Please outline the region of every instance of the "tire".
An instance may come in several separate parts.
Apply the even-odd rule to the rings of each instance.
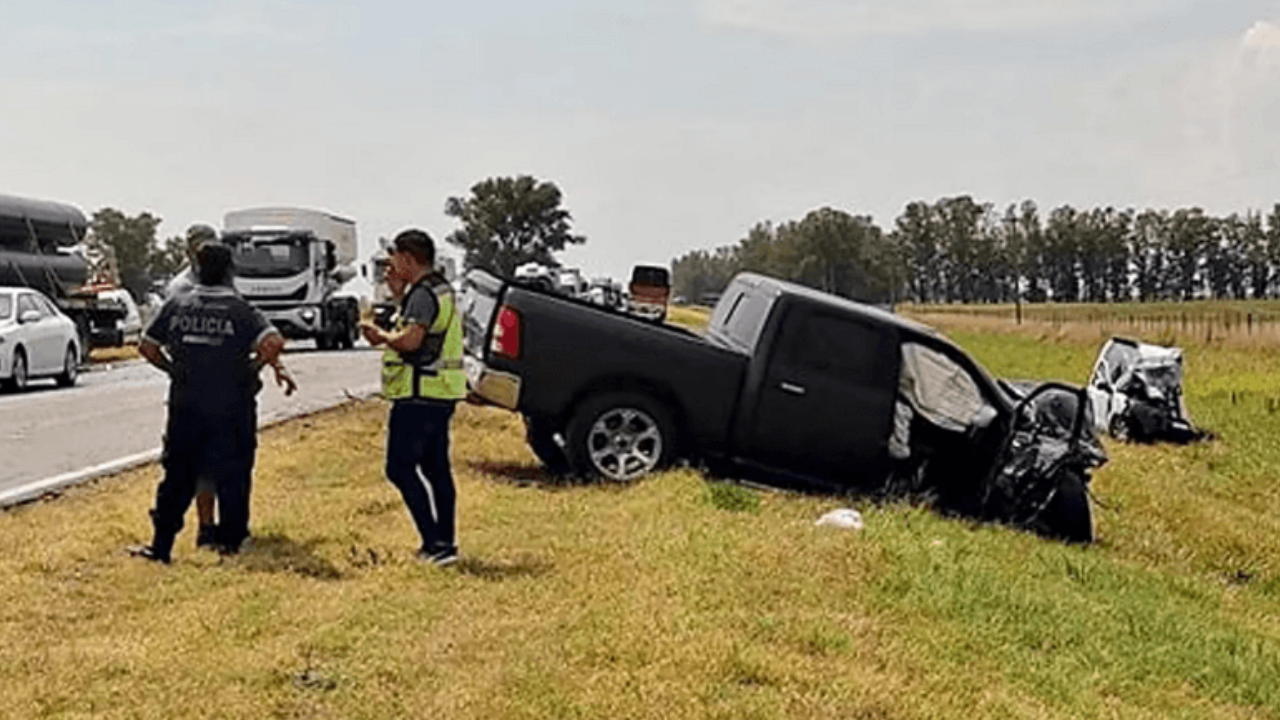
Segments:
[[[58,385],[62,387],[71,387],[76,383],[79,372],[79,358],[74,345],[69,344],[64,357],[64,365],[63,372],[56,379]]]
[[[1108,430],[1110,435],[1116,440],[1123,442],[1129,442],[1133,440],[1133,434],[1128,420],[1123,416],[1116,414],[1110,421]]]
[[[358,335],[358,325],[349,313],[341,339],[340,345],[342,349],[350,350],[354,348]]]
[[[669,465],[675,456],[676,445],[675,426],[670,413],[662,404],[642,394],[621,392],[602,394],[589,399],[578,408],[569,424],[566,438],[568,458],[574,470],[586,477],[622,482],[628,482]]]
[[[533,453],[548,471],[554,474],[566,474],[572,471],[572,467],[565,453],[555,441],[554,437],[556,430],[550,421],[546,419],[526,415],[524,418],[526,430],[526,440]]]
[[[315,337],[316,346],[318,350],[327,351],[333,349],[335,344],[332,338],[328,332],[322,332]]]
[[[1043,512],[1039,520],[1046,534],[1068,542],[1085,544],[1093,542],[1095,534],[1091,509],[1085,479],[1080,473],[1073,471],[1064,471],[1060,476],[1058,491]]]
[[[21,392],[25,390],[29,379],[27,361],[24,351],[20,347],[14,350],[10,378],[5,381],[6,388],[14,392]]]

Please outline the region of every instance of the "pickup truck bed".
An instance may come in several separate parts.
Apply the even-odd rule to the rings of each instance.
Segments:
[[[474,386],[483,385],[475,368],[482,361],[488,377],[513,378],[518,387],[510,394],[497,396],[497,403],[524,414],[534,426],[554,428],[553,434],[563,434],[574,411],[588,398],[610,393],[634,393],[653,397],[665,405],[679,431],[678,444],[713,454],[722,451],[730,431],[732,412],[750,361],[749,354],[721,346],[685,329],[648,321],[609,308],[516,284],[501,283],[487,274],[484,279],[474,279],[462,305],[467,317],[468,364]],[[520,317],[518,358],[492,352],[493,315],[503,306]]]

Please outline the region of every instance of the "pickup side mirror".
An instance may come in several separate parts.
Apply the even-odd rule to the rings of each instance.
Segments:
[[[22,324],[37,322],[41,319],[41,315],[39,311],[35,310],[26,310],[21,313],[19,317],[19,323]]]

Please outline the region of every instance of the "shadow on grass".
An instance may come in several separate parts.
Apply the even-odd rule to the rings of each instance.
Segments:
[[[493,582],[498,582],[512,579],[542,577],[552,570],[552,563],[536,557],[523,557],[512,562],[490,561],[477,558],[464,556],[457,563],[457,571],[462,574]]]
[[[573,474],[560,474],[552,472],[540,464],[528,464],[512,462],[473,462],[466,463],[471,469],[496,480],[524,487],[534,487],[554,489],[581,487],[596,483]]]
[[[313,550],[319,544],[318,540],[300,543],[284,535],[273,533],[265,535],[255,535],[232,560],[243,569],[256,572],[290,573],[321,580],[341,580],[341,572],[331,563],[315,555]]]

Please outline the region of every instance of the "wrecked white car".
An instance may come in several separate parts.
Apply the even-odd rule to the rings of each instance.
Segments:
[[[1142,442],[1164,441],[1184,443],[1199,439],[1205,434],[1191,422],[1185,406],[1182,387],[1184,372],[1183,354],[1181,348],[1152,345],[1116,336],[1106,343],[1098,356],[1087,389],[1097,431],[1111,434],[1115,439]]]

